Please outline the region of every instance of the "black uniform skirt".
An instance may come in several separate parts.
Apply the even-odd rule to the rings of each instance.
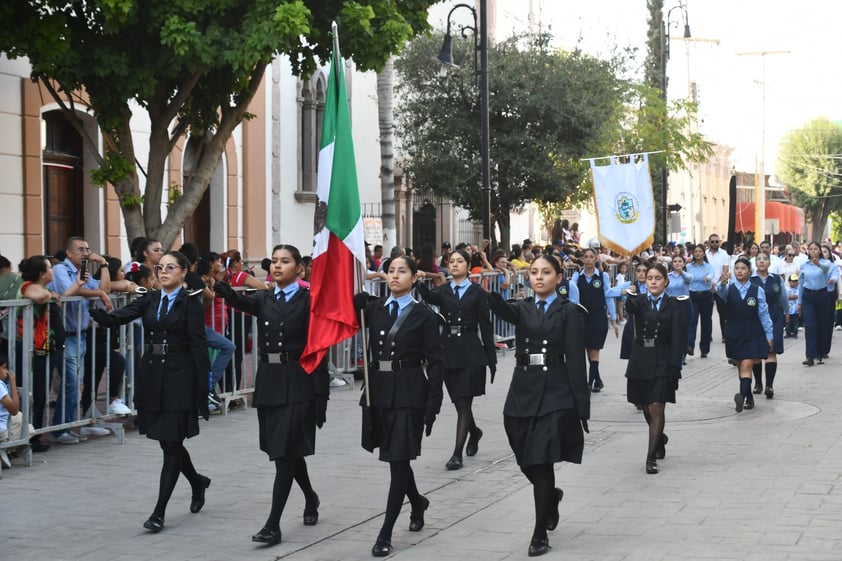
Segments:
[[[662,376],[649,379],[627,379],[627,398],[628,402],[638,405],[653,403],[675,403],[676,393],[678,385],[678,379],[668,376]]]
[[[277,458],[295,458],[313,455],[315,450],[315,434],[316,430],[314,401],[310,400],[305,402],[276,406],[262,406],[257,408],[259,427],[259,444],[262,451],[266,452],[271,461]]]
[[[486,376],[486,366],[470,366],[458,369],[444,369],[444,382],[451,400],[454,402],[458,399],[480,396],[485,394]]]
[[[738,361],[748,359],[768,359],[769,345],[764,335],[753,337],[741,334],[733,335],[729,334],[726,329],[725,346],[726,344],[726,356],[731,359]]]
[[[379,457],[380,461],[405,461],[414,459],[421,454],[421,445],[424,427],[424,409],[414,408],[384,409],[372,407],[372,414],[377,416]]]
[[[144,434],[152,440],[178,442],[199,434],[198,411],[150,411],[142,409],[138,409],[137,421],[139,434]]]
[[[554,411],[539,417],[516,417],[504,415],[504,425],[511,449],[515,454],[518,465],[550,464],[562,461],[581,464],[584,445],[584,438],[581,423],[575,410],[566,409]]]

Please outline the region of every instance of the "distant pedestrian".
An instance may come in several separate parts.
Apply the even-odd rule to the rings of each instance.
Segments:
[[[819,343],[822,338],[825,314],[823,309],[827,304],[827,289],[831,262],[821,259],[821,246],[815,242],[811,242],[807,247],[808,260],[800,265],[798,309],[804,327],[806,360],[801,363],[807,366],[814,366],[814,364],[823,364],[823,357],[820,353]]]
[[[690,274],[689,291],[691,306],[691,315],[689,319],[687,348],[685,353],[693,357],[695,345],[697,325],[701,325],[699,347],[702,359],[709,355],[712,338],[712,318],[714,303],[713,285],[722,273],[723,269],[718,270],[708,262],[706,254],[702,245],[696,245],[692,251],[693,259],[686,267],[686,271]],[[725,307],[719,314],[721,319],[726,314]],[[725,326],[722,322],[723,334]]]

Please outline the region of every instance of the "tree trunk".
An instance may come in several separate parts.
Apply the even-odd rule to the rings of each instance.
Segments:
[[[813,220],[811,231],[811,241],[815,241],[819,243],[822,241],[824,232],[830,212],[826,203],[823,203],[814,208],[815,209],[811,213]]]
[[[500,239],[498,248],[503,250],[508,254],[511,248],[511,234],[510,215],[508,211],[498,212],[495,218],[495,220],[500,230]]]
[[[396,244],[396,229],[394,183],[394,160],[393,141],[394,137],[393,84],[393,64],[394,58],[390,57],[386,62],[383,68],[377,75],[378,115],[379,124],[381,165],[380,169],[381,191],[381,214],[383,237],[382,244],[387,248]]]

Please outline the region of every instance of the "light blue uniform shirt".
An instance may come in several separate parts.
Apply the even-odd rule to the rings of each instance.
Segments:
[[[765,296],[765,292],[762,288],[758,286],[758,316],[764,331],[767,340],[773,339],[773,324],[768,311],[768,306]],[[748,291],[752,284],[748,279],[745,283],[741,283],[733,278],[732,281],[723,286],[720,282],[717,286],[717,293],[723,300],[727,299],[728,292],[731,285],[735,286],[738,289],[741,300],[745,300]]]
[[[402,314],[405,308],[411,303],[415,301],[411,293],[409,293],[398,298],[394,298],[391,294],[387,299],[384,306],[389,311],[391,304],[391,302],[396,301],[398,302],[398,317]]]
[[[685,270],[690,275],[691,279],[689,282],[689,292],[700,292],[709,291],[715,282],[719,277],[714,268],[710,263],[704,262],[699,266],[692,262],[687,265]]]
[[[666,294],[672,297],[685,296],[689,296],[690,288],[690,284],[694,278],[686,271],[682,271],[680,275],[677,271],[671,271],[668,275],[669,284],[667,286],[665,290]]]
[[[299,283],[296,281],[282,289],[276,286],[274,290],[274,295],[276,300],[278,299],[278,295],[280,292],[284,292],[284,296],[285,302],[289,302],[295,295],[299,291],[300,287]]]
[[[627,282],[615,287],[610,286],[608,274],[605,272],[599,273],[596,269],[593,275],[588,276],[582,271],[578,271],[574,272],[569,282],[571,286],[578,283],[579,276],[584,277],[589,285],[597,278],[601,279],[603,291],[606,301],[606,306],[608,309],[609,316],[612,321],[616,321],[616,306],[607,301],[621,295],[623,290],[632,284]],[[579,303],[578,294],[577,289],[577,299],[574,303]]]
[[[542,300],[545,301],[546,303],[544,310],[545,314],[547,312],[546,311],[550,306],[557,298],[557,294],[553,291],[546,299]],[[538,304],[541,300],[537,297],[536,296],[535,301],[536,308],[538,308]]]
[[[470,278],[465,278],[461,283],[457,283],[451,279],[450,287],[452,293],[458,285],[459,288],[458,297],[461,300],[462,297],[471,283]]]
[[[826,287],[829,292],[832,292],[836,290],[836,285],[839,280],[840,275],[840,271],[839,267],[836,262],[830,262],[830,268],[828,272],[828,279]]]
[[[818,266],[810,261],[803,263],[800,268],[798,299],[798,304],[801,305],[803,301],[803,294],[805,289],[814,291],[819,290],[826,290],[828,286],[829,271],[831,266],[831,262],[827,260],[821,259]]]
[[[166,309],[168,313],[171,308],[173,303],[182,289],[182,285],[180,285],[169,293],[162,291],[162,295],[159,304],[157,317],[160,320],[164,307],[166,301]]]

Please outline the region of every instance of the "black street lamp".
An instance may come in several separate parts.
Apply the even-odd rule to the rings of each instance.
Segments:
[[[662,90],[661,95],[665,108],[667,112],[667,88],[668,84],[667,69],[667,63],[670,57],[670,44],[669,29],[672,27],[678,27],[679,21],[671,21],[671,14],[676,10],[680,10],[683,17],[684,28],[683,37],[687,39],[691,37],[688,14],[686,8],[680,0],[678,5],[671,8],[667,13],[666,19],[662,20],[661,33],[661,66]],[[668,242],[668,223],[669,211],[667,203],[668,189],[667,183],[668,177],[668,171],[666,162],[662,169],[662,181],[661,206],[664,242]]]
[[[448,14],[446,34],[440,51],[437,58],[444,65],[455,66],[452,55],[451,17],[454,11],[460,8],[466,8],[471,11],[474,21],[474,26],[462,26],[461,31],[463,38],[469,30],[473,34],[475,51],[475,70],[478,80],[480,102],[481,140],[481,153],[482,233],[483,239],[491,240],[491,221],[490,145],[488,63],[487,0],[479,0],[479,32],[477,32],[477,12],[471,5],[460,3],[453,7]],[[479,66],[477,69],[477,53],[479,57]]]

